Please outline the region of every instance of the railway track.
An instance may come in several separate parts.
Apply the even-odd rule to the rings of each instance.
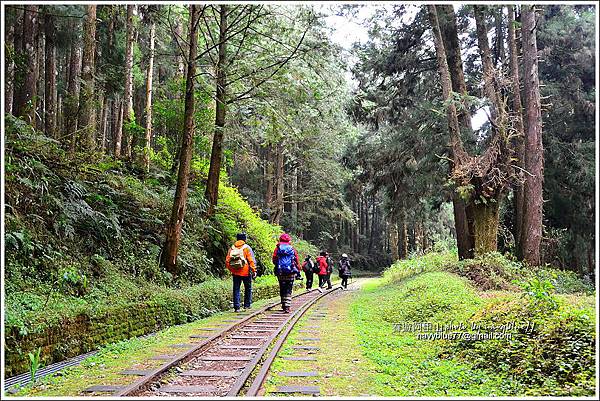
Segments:
[[[278,309],[281,303],[276,302],[244,316],[240,319],[220,331],[208,336],[204,341],[193,345],[182,354],[168,358],[164,364],[150,371],[133,371],[129,373],[141,376],[128,386],[93,386],[85,390],[86,393],[111,393],[115,396],[150,396],[155,397],[178,396],[239,396],[245,391],[247,395],[256,395],[260,389],[275,357],[294,325],[311,306],[324,297],[340,288],[336,285],[333,289],[324,291],[316,289],[295,295],[292,300],[291,313],[284,313]]]

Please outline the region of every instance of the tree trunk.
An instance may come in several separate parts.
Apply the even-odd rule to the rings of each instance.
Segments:
[[[215,128],[211,153],[211,157],[205,196],[208,201],[209,205],[207,212],[208,217],[213,215],[218,199],[219,182],[221,165],[227,100],[226,81],[227,78],[225,69],[227,62],[227,42],[228,22],[227,20],[228,6],[224,4],[219,6],[220,21],[219,26],[219,35],[218,58],[216,69],[216,103]]]
[[[115,99],[115,124],[117,124],[113,127],[114,139],[114,155],[116,159],[121,158],[122,136],[124,107],[124,103],[122,99]]]
[[[185,131],[181,143],[181,159],[179,165],[178,178],[173,206],[170,221],[167,228],[166,239],[162,253],[162,263],[167,271],[172,274],[178,274],[177,261],[177,257],[185,213],[190,169],[193,147],[194,125],[194,79],[196,72],[196,62],[198,41],[197,32],[200,6],[194,5],[190,5],[189,54],[187,68],[185,103],[185,120],[184,118]]]
[[[38,25],[38,6],[28,5],[25,10],[23,19],[22,32],[22,48],[18,49],[23,59],[23,64],[25,69],[22,82],[17,81],[14,103],[14,115],[18,117],[24,117],[26,121],[32,125],[35,125],[36,96],[36,77],[38,68],[36,62],[36,41]]]
[[[292,172],[291,193],[292,197],[291,204],[291,217],[293,226],[295,231],[298,229],[298,203],[296,199],[298,190],[298,169],[299,168],[295,167]]]
[[[408,229],[405,218],[403,218],[401,222],[400,240],[399,255],[400,259],[406,259],[408,256]]]
[[[275,169],[275,196],[274,205],[271,217],[271,223],[275,225],[279,225],[284,212],[284,164],[283,149],[283,145],[281,142],[277,144],[275,159],[276,160]]]
[[[4,111],[5,114],[12,114],[15,76],[15,59],[16,55],[15,38],[15,26],[21,26],[16,21],[14,24],[10,24],[7,28],[5,42],[6,40],[6,45],[5,50],[7,55],[6,58],[7,61],[5,65],[5,79],[4,102],[5,106]],[[21,12],[16,9],[17,14]]]
[[[128,159],[131,159],[132,151],[133,133],[130,128],[131,123],[135,121],[135,115],[133,107],[133,54],[134,34],[133,13],[135,5],[127,5],[126,34],[125,78],[124,105],[124,112],[122,134],[123,149],[122,156]]]
[[[389,231],[389,235],[390,249],[393,263],[399,259],[399,249],[398,245],[399,241],[398,225],[393,218],[390,224]]]
[[[446,58],[449,70],[451,80],[452,90],[462,95],[462,107],[457,111],[460,129],[468,135],[472,134],[472,124],[469,106],[464,99],[468,94],[462,65],[461,52],[456,26],[456,18],[452,5],[441,5],[436,6],[439,16],[439,20],[442,39],[446,53]],[[461,199],[457,191],[452,192],[453,211],[455,226],[458,254],[460,260],[471,258],[473,257],[473,245],[472,230],[468,223],[465,200]],[[454,167],[450,164],[450,173]]]
[[[75,148],[78,124],[79,102],[79,94],[80,82],[79,78],[81,58],[81,50],[79,40],[75,38],[75,42],[71,45],[71,54],[69,66],[69,76],[67,96],[65,100],[65,113],[64,117],[65,127],[65,134],[68,139],[70,152],[73,153]]]
[[[48,137],[56,138],[56,119],[57,115],[56,82],[56,60],[55,31],[56,33],[55,17],[49,13],[45,13],[44,17],[45,39],[45,60],[46,64],[45,69],[45,132]]]
[[[494,14],[495,31],[494,52],[494,64],[498,66],[498,63],[502,64],[505,58],[504,43],[504,35],[503,22],[502,7],[496,7]]]
[[[496,89],[495,80],[495,69],[492,61],[492,57],[488,42],[487,29],[485,22],[484,7],[480,5],[473,5],[476,25],[476,32],[483,68],[484,92],[492,104],[491,111],[491,121],[496,125],[501,125],[503,121],[498,121],[502,108],[500,105],[500,100]]]
[[[35,54],[37,69],[35,79],[37,88],[36,89],[36,109],[35,116],[36,120],[35,127],[41,130],[45,129],[45,84],[44,80],[45,76],[45,40],[42,22],[38,15],[38,23],[36,39],[36,50]]]
[[[175,44],[176,48],[175,59],[175,63],[177,66],[177,77],[182,78],[184,75],[185,69],[183,53],[182,55],[179,47]],[[183,51],[185,51],[185,44],[183,40],[183,25],[181,19],[178,18],[175,24],[174,35],[182,48]]]
[[[516,42],[516,33],[514,17],[514,6],[508,5],[508,39],[510,59],[510,71],[513,95],[512,102],[512,107],[515,120],[514,126],[516,131],[515,144],[514,144],[516,160],[516,165],[524,169],[525,167],[524,160],[525,156],[524,143],[524,137],[523,114],[520,91],[520,83],[518,57],[518,48]],[[514,207],[515,213],[513,229],[513,234],[515,241],[515,247],[517,255],[523,255],[522,251],[520,239],[523,218],[524,186],[520,181],[514,188]],[[525,179],[521,172],[521,180]]]
[[[266,208],[271,209],[273,202],[273,196],[274,192],[273,185],[274,169],[272,145],[268,144],[265,149],[266,158],[265,163],[265,177],[266,185],[265,198],[265,202]]]
[[[480,256],[497,250],[497,237],[499,221],[499,212],[498,202],[492,202],[488,201],[487,204],[481,203],[471,203],[469,207],[471,207],[473,212],[474,220],[473,229],[474,227],[475,252],[475,256]]]
[[[84,47],[82,59],[82,82],[79,105],[80,110],[78,123],[79,127],[81,141],[84,149],[91,150],[94,148],[94,138],[96,126],[96,111],[94,106],[95,100],[95,85],[94,81],[95,69],[95,43],[96,21],[96,5],[87,5],[87,15],[84,26],[84,36],[83,34]]]
[[[156,23],[153,21],[150,28],[150,48],[149,61],[147,73],[146,96],[146,121],[145,142],[144,163],[146,171],[149,172],[152,129],[152,89],[153,69],[155,42],[155,35]]]
[[[543,168],[544,162],[543,155],[541,111],[539,85],[538,70],[535,10],[533,5],[522,5],[522,13],[523,57],[525,98],[527,126],[525,142],[525,169],[533,176],[528,176],[525,182],[524,191],[523,225],[521,231],[522,258],[531,265],[540,265],[540,247],[542,235],[543,203]]]
[[[110,106],[109,101],[107,96],[105,95],[102,103],[101,116],[100,135],[99,148],[103,153],[106,149],[108,118],[109,110],[113,109]]]

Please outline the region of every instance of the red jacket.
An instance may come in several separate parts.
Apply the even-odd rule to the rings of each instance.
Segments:
[[[316,261],[319,267],[319,275],[326,275],[327,273],[327,266],[328,268],[326,257],[324,256],[318,256],[316,259]]]

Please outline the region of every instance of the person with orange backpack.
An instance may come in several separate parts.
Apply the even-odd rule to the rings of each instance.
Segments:
[[[237,240],[229,250],[226,259],[226,267],[231,272],[233,279],[233,304],[235,313],[240,311],[240,292],[242,281],[244,284],[244,309],[250,309],[252,301],[252,281],[256,276],[256,260],[253,252],[250,246],[246,244],[247,237],[246,233],[239,233],[236,237]]]
[[[301,278],[300,273],[300,264],[298,254],[294,247],[291,244],[291,238],[289,234],[283,233],[280,237],[273,253],[272,259],[274,266],[274,273],[277,277],[279,282],[282,309],[285,313],[289,313],[290,309],[294,279]]]

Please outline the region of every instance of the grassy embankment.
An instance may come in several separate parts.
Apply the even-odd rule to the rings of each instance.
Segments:
[[[459,263],[452,253],[434,253],[398,262],[386,271],[382,278],[368,281],[358,293],[348,293],[327,305],[328,317],[320,326],[318,332],[320,350],[314,354],[315,362],[277,360],[267,384],[267,392],[282,384],[311,384],[320,386],[321,394],[351,396],[369,395],[390,396],[454,396],[593,395],[595,390],[594,352],[595,348],[595,318],[593,288],[573,274],[548,268],[531,269],[495,253],[484,258]],[[466,329],[458,328],[449,331],[469,333],[505,332],[511,334],[511,339],[466,340],[418,339],[419,332],[401,324],[427,323],[464,324]],[[318,371],[320,375],[315,378],[291,378],[276,376],[280,370]],[[293,354],[291,346],[300,344],[307,335],[294,330],[282,354]],[[472,324],[479,324],[479,329],[472,329]]]

